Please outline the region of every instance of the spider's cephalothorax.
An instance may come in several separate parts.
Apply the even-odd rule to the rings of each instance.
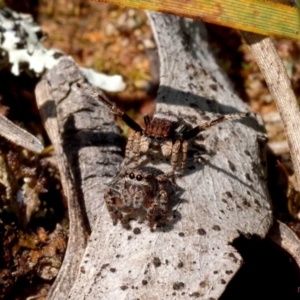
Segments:
[[[123,226],[127,228],[129,227],[129,220],[132,218],[138,218],[141,222],[146,216],[148,219],[150,228],[152,232],[155,224],[156,223],[163,224],[166,222],[170,197],[176,192],[176,185],[171,177],[166,175],[161,171],[157,169],[149,167],[138,167],[125,169],[115,176],[105,193],[104,197],[108,210],[115,226],[118,220],[120,220]]]
[[[181,172],[185,169],[188,147],[188,140],[193,138],[206,129],[224,121],[238,119],[248,116],[250,114],[246,113],[228,114],[204,123],[193,127],[183,122],[183,120],[173,115],[169,114],[156,113],[152,119],[147,114],[144,118],[145,127],[143,128],[131,118],[123,111],[115,106],[104,96],[99,94],[91,89],[85,88],[85,90],[103,103],[114,113],[121,117],[126,124],[135,131],[128,138],[128,142],[126,146],[125,162],[128,162],[133,157],[136,162],[142,153],[147,153],[149,149],[159,150],[166,157],[171,157],[171,165],[174,172],[179,165]]]

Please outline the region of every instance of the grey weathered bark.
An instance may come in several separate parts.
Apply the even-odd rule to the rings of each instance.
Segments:
[[[256,234],[262,237],[266,235],[272,221],[270,202],[266,186],[266,177],[260,126],[258,120],[253,117],[239,122],[222,124],[206,131],[192,143],[186,174],[176,180],[182,191],[179,199],[173,199],[173,212],[168,225],[163,229],[151,233],[147,224],[138,224],[132,220],[132,228],[138,227],[142,230],[138,235],[124,229],[120,225],[114,226],[105,207],[102,197],[102,190],[97,196],[99,200],[98,215],[85,251],[77,278],[69,295],[71,299],[184,299],[188,296],[200,296],[204,299],[219,298],[230,280],[238,270],[242,262],[240,254],[229,244],[241,234]],[[215,61],[208,47],[205,37],[205,30],[202,24],[172,16],[150,13],[149,15],[160,55],[160,86],[157,98],[157,111],[166,113],[171,112],[185,118],[193,124],[198,124],[208,115],[211,119],[217,113],[228,113],[246,111],[247,107],[238,97]],[[191,154],[197,154],[202,143],[210,154],[202,160]],[[165,171],[170,171],[170,166],[159,161],[151,161],[154,165]],[[99,185],[103,183],[103,179],[99,178]]]
[[[15,144],[25,148],[31,151],[39,153],[43,151],[43,146],[39,140],[34,136],[20,127],[16,125],[4,116],[5,115],[0,114],[0,135],[4,137]]]
[[[36,89],[36,97],[44,125],[53,144],[57,159],[64,192],[68,202],[70,225],[68,246],[62,267],[57,278],[48,295],[48,299],[65,299],[73,284],[78,271],[79,265],[91,227],[93,227],[98,214],[101,209],[101,197],[106,184],[115,174],[122,159],[121,146],[123,140],[111,114],[98,102],[94,99],[82,94],[75,84],[84,80],[79,68],[71,58],[64,58],[59,64],[46,74]]]

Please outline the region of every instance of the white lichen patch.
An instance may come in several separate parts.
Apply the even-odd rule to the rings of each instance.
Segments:
[[[23,71],[28,72],[33,75],[38,77],[42,75],[45,71],[50,69],[57,64],[64,53],[56,49],[45,49],[41,42],[46,36],[38,25],[34,21],[31,15],[27,14],[22,14],[15,12],[8,8],[0,9],[0,70],[5,67],[9,66],[12,73],[17,76]],[[109,92],[116,92],[123,91],[126,86],[121,75],[117,75],[109,76],[95,71],[91,69],[81,68],[82,72],[88,81],[93,85]]]

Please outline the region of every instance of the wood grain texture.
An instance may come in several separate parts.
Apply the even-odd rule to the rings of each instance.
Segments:
[[[264,238],[272,222],[272,216],[269,196],[267,191],[264,152],[264,135],[260,121],[254,116],[242,121],[223,123],[206,131],[191,143],[187,168],[183,177],[176,180],[182,191],[178,198],[174,197],[168,225],[151,233],[148,225],[131,222],[132,228],[138,227],[141,231],[124,230],[119,223],[114,227],[102,200],[98,210],[99,216],[94,226],[80,266],[80,272],[69,295],[70,299],[184,299],[191,297],[200,297],[204,299],[218,299],[223,292],[227,284],[241,266],[242,260],[238,252],[229,244],[241,234],[256,234]],[[226,77],[216,63],[207,44],[203,25],[190,20],[163,14],[148,13],[160,56],[160,86],[157,97],[156,112],[172,113],[183,117],[192,124],[198,124],[221,113],[245,112],[248,108],[235,93]],[[148,164],[167,172],[171,170],[170,164],[162,162],[161,157],[152,156]],[[200,158],[200,149],[204,145],[207,153]]]
[[[20,127],[16,125],[4,116],[5,115],[0,114],[0,135],[4,137],[13,143],[26,149],[34,152],[41,153],[44,147],[43,146],[41,142],[34,136]]]
[[[84,80],[79,68],[71,58],[64,58],[60,63],[48,72],[36,88],[36,97],[44,125],[52,142],[55,151],[62,182],[64,193],[68,203],[70,227],[68,245],[62,267],[48,295],[48,299],[66,299],[69,291],[73,284],[79,268],[79,264],[86,244],[90,229],[94,224],[102,204],[102,195],[107,183],[115,175],[122,160],[121,151],[121,145],[123,140],[111,114],[104,109],[102,104],[82,93],[76,86],[76,82]]]

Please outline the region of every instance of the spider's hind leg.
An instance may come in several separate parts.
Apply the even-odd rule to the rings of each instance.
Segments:
[[[182,155],[181,160],[181,172],[183,173],[185,169],[187,160],[188,145],[188,141],[184,140],[182,143],[181,148]]]
[[[141,137],[141,133],[139,132],[134,132],[128,136],[128,139],[125,150],[125,156],[124,165],[128,165],[133,159],[135,163],[136,164],[140,155],[140,149]]]
[[[172,147],[171,164],[173,172],[175,172],[178,165],[178,164],[182,142],[180,140],[176,140],[173,145]]]

